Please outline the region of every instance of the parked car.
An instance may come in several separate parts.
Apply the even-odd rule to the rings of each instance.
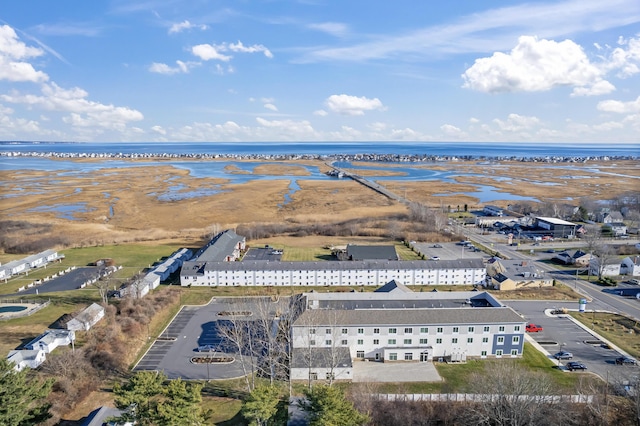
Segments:
[[[440,257],[436,256],[432,256],[431,259],[432,260],[436,261],[440,260]]]
[[[435,244],[431,247],[436,248],[442,248],[443,246],[439,244]]]
[[[623,356],[616,358],[615,363],[618,365],[636,365],[637,363],[635,359],[628,357]]]
[[[640,285],[640,279],[631,279],[627,281],[629,284],[634,285]]]
[[[569,352],[565,351],[562,351],[555,354],[554,353],[554,358],[559,359],[557,360],[571,359],[573,358],[573,354]]]
[[[574,361],[567,363],[566,367],[571,371],[578,370],[585,370],[588,368],[583,363],[579,362],[572,362]]]
[[[201,352],[212,352],[216,350],[216,349],[214,345],[202,345],[198,347],[198,351]]]
[[[543,327],[540,326],[535,324],[530,323],[526,325],[526,331],[529,332],[539,332],[543,331]]]

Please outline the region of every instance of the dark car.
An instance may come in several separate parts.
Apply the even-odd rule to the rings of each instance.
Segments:
[[[569,352],[565,351],[562,351],[555,354],[554,353],[554,358],[558,359],[559,360],[568,359],[572,359],[573,358],[573,354]]]
[[[587,368],[583,363],[579,362],[572,362],[574,361],[567,363],[566,368],[571,371],[578,370],[586,370]]]
[[[624,356],[616,358],[615,363],[618,365],[636,365],[637,363],[635,359],[629,357],[625,357]]]

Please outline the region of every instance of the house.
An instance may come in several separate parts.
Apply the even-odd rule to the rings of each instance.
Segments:
[[[640,276],[640,256],[636,256],[632,257],[627,257],[622,260],[620,273],[625,275],[636,276]]]
[[[104,317],[105,313],[105,308],[95,302],[86,308],[72,319],[68,321],[66,326],[67,330],[80,331],[87,331],[94,325]]]
[[[572,256],[573,261],[573,265],[574,264],[578,266],[587,267],[589,264],[592,255],[583,251],[579,250],[576,250]]]
[[[591,275],[598,276],[616,276],[621,274],[621,262],[617,259],[613,259],[608,261],[604,261],[607,262],[601,266],[600,264],[601,260],[597,256],[592,256],[589,265],[589,271]]]
[[[526,320],[487,292],[413,292],[397,282],[372,292],[328,293],[304,293],[301,298],[303,312],[294,321],[292,327],[292,380],[324,380],[330,378],[341,380],[353,380],[353,362],[363,360],[383,362],[419,362],[444,361],[463,362],[469,359],[500,358],[504,357],[515,358],[522,356]]]
[[[42,350],[46,353],[50,353],[59,346],[67,346],[75,341],[75,332],[72,330],[48,329],[42,334],[25,345],[25,348],[29,350]]]
[[[542,270],[536,267],[533,262],[521,260],[498,260],[494,258],[494,261],[487,265],[487,284],[491,287],[503,291],[525,288],[533,288],[548,287],[553,285],[553,279]]]
[[[488,205],[483,207],[483,213],[488,216],[497,216],[499,217],[504,216],[504,209],[501,208],[493,205]]]
[[[615,236],[627,235],[627,227],[624,223],[620,222],[611,222],[609,223],[605,223],[603,226],[604,229],[609,229],[611,233]]]
[[[566,265],[574,264],[574,260],[570,253],[566,251],[562,252],[556,253],[552,258],[554,261],[562,263]]]
[[[604,224],[609,224],[618,222],[622,222],[624,218],[623,217],[621,213],[616,211],[606,211],[608,212],[601,213],[598,217],[598,221]]]
[[[25,368],[30,368],[34,369],[39,367],[46,359],[46,355],[45,351],[40,349],[34,350],[14,350],[10,351],[7,357],[7,360],[15,365],[14,369],[17,371],[21,371]]]
[[[133,426],[134,423],[125,421],[125,422],[108,421],[109,418],[119,417],[123,415],[123,411],[113,407],[102,406],[89,414],[82,425],[83,426],[101,426],[105,425],[110,426]]]

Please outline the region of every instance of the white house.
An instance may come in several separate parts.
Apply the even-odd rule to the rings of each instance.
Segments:
[[[66,346],[72,343],[75,339],[75,333],[73,330],[47,329],[44,333],[25,345],[25,348],[31,350],[42,350],[46,353],[50,353],[59,346]]]
[[[366,360],[384,362],[428,362],[434,360],[461,362],[471,358],[486,358],[521,357],[524,345],[525,320],[513,310],[503,305],[487,292],[412,292],[403,285],[395,283],[394,289],[389,292],[389,284],[373,293],[354,292],[348,293],[305,293],[303,297],[305,310],[292,324],[292,363],[291,376],[293,380],[324,379],[348,380],[353,378],[353,368],[349,360]]]
[[[619,260],[615,259],[608,262],[604,264],[601,269],[600,262],[600,258],[593,256],[590,261],[589,266],[589,270],[591,275],[599,276],[601,271],[601,276],[616,276],[621,274],[621,264]]]
[[[640,256],[636,256],[632,257],[627,257],[622,260],[620,273],[625,275],[636,276],[640,276]]]
[[[87,331],[94,325],[104,317],[105,313],[105,309],[100,305],[96,303],[93,303],[68,322],[66,326],[67,330],[80,331]]]
[[[7,357],[8,361],[16,365],[14,368],[17,371],[21,371],[25,368],[30,368],[34,369],[38,367],[46,360],[46,356],[45,351],[39,349],[35,350],[14,350],[10,351]]]

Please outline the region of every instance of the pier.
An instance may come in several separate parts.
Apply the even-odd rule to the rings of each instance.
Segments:
[[[408,204],[409,200],[394,193],[390,191],[383,186],[378,184],[359,175],[350,172],[344,169],[337,167],[330,163],[324,163],[333,170],[328,174],[338,176],[349,178],[395,201],[402,202],[400,203]]]

